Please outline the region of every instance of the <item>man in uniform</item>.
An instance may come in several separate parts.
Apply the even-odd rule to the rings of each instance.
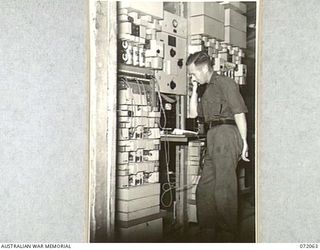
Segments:
[[[244,161],[248,161],[247,126],[245,114],[248,110],[239,91],[238,85],[230,78],[217,75],[213,70],[210,57],[204,52],[196,52],[188,57],[186,64],[193,83],[193,89],[190,101],[190,114],[192,118],[199,117],[203,117],[209,128],[207,134],[207,151],[205,157],[203,170],[198,184],[196,193],[198,222],[201,229],[202,238],[207,241],[222,242],[234,242],[237,232],[238,210],[238,202],[237,179],[236,170],[238,161],[242,158]],[[207,86],[201,98],[199,98],[197,92],[198,84]]]

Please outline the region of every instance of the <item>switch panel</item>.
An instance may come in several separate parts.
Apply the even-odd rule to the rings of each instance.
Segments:
[[[167,11],[164,11],[164,19],[160,21],[160,23],[162,26],[162,31],[169,34],[183,38],[187,39],[187,19],[177,15],[171,13]]]
[[[186,52],[187,44],[186,39],[164,32],[159,32],[158,35],[158,39],[164,43],[164,53],[163,70],[155,72],[155,76],[159,84],[161,92],[165,93],[181,95],[185,95],[186,93],[187,80],[186,75],[186,64],[187,50]]]

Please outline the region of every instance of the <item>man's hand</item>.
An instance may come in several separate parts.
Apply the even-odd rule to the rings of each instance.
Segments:
[[[189,117],[192,118],[196,118],[198,115],[197,109],[198,103],[198,93],[197,95],[198,82],[194,81],[192,81],[192,91],[190,99],[190,110]]]
[[[251,160],[248,159],[248,151],[247,136],[247,125],[245,115],[244,113],[234,114],[235,120],[235,121],[239,130],[239,132],[243,142],[243,147],[242,151],[241,156],[242,159],[247,162]]]
[[[193,91],[196,91],[198,87],[198,82],[196,81],[192,81],[192,87]]]
[[[246,161],[247,162],[251,161],[248,159],[248,145],[246,140],[243,140],[243,147],[241,156],[242,160]]]

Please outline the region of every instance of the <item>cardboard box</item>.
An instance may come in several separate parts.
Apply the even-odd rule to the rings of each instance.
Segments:
[[[206,35],[210,37],[211,38],[215,38],[219,40],[224,40],[224,22],[217,21],[217,20],[204,15],[200,15],[202,16],[194,16],[190,18],[190,34],[193,35],[201,34],[202,35]]]
[[[127,213],[121,212],[117,212],[116,215],[116,220],[121,221],[126,221],[126,222],[134,220],[148,216],[154,214],[160,213],[160,207],[159,205],[143,209],[136,211]]]
[[[241,30],[239,31],[246,32],[247,30],[247,17],[231,9],[225,9],[225,26],[231,26],[236,29]]]
[[[191,18],[193,16],[205,15],[212,18],[217,20],[221,22],[224,22],[224,14],[225,16],[224,10],[224,6],[218,3],[214,2],[191,2],[190,5],[190,14]]]
[[[236,29],[230,26],[226,26],[225,29],[225,42],[234,45],[232,46],[237,46],[241,48],[246,48],[246,32],[243,32]]]
[[[152,195],[154,196],[150,196],[132,200],[128,201],[124,200],[118,200],[118,211],[120,212],[124,212],[126,213],[136,211],[147,208],[159,205],[160,203],[160,199],[159,195]]]

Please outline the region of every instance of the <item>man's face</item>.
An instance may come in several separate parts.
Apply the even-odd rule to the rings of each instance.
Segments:
[[[204,64],[204,65],[195,66],[194,63],[193,63],[188,66],[188,69],[189,75],[192,79],[192,81],[195,81],[199,83],[199,84],[203,84],[207,83],[208,79],[207,75],[208,71],[208,69],[207,65]]]

